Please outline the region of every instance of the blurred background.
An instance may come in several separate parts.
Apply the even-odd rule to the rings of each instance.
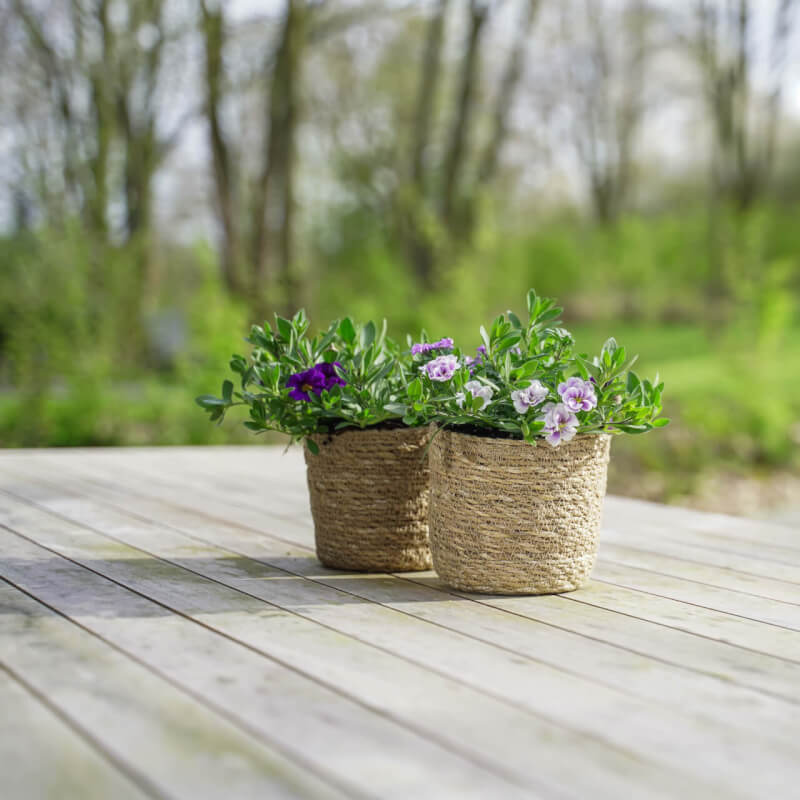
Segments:
[[[192,398],[216,390],[251,323],[304,306],[319,328],[336,316],[389,317],[395,337],[420,330],[478,345],[477,325],[508,308],[521,309],[527,288],[559,297],[581,350],[595,351],[610,334],[641,356],[639,372],[666,380],[666,412],[674,424],[660,432],[615,440],[610,489],[617,493],[738,513],[775,514],[800,508],[800,17],[794,0],[78,0],[0,0],[0,444],[7,447],[261,442],[232,421],[214,428]]]

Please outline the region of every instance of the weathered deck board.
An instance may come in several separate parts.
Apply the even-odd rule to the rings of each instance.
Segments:
[[[136,658],[171,681],[186,687],[191,693],[251,731],[275,744],[300,763],[317,765],[321,774],[336,780],[350,796],[408,797],[421,789],[430,770],[436,769],[441,776],[443,797],[480,797],[489,777],[513,797],[521,795],[495,775],[487,776],[483,771],[391,723],[294,672],[204,628],[153,604],[147,599],[22,539],[0,531],[0,548],[12,554],[8,570],[16,584],[49,602],[59,602],[59,595],[69,596],[62,604],[70,618]],[[142,568],[150,566],[158,579],[168,583],[176,578],[148,564],[148,559],[138,559]],[[90,610],[97,605],[114,610],[111,618],[94,616]],[[270,615],[256,611],[256,622],[266,625]],[[232,616],[236,610],[218,607],[217,613]],[[189,602],[202,602],[196,593],[188,597]],[[308,752],[320,752],[314,761],[307,759]],[[348,736],[339,738],[340,730],[348,730]],[[124,626],[118,625],[119,616],[127,620]]]
[[[34,742],[60,737],[102,777],[123,782],[131,796],[214,796],[223,785],[227,796],[517,797],[733,797],[790,796],[800,777],[800,604],[800,539],[792,528],[609,498],[606,540],[594,579],[584,590],[562,597],[512,598],[461,595],[442,586],[431,572],[399,576],[350,575],[322,569],[315,560],[301,454],[270,447],[0,452],[0,576],[4,577],[0,665],[25,678],[25,689],[7,677],[5,693],[38,713]],[[99,721],[114,701],[122,710],[109,732]],[[171,742],[158,759],[153,743],[160,738]],[[33,656],[44,651],[53,655],[44,665]],[[0,737],[0,769],[8,756]]]
[[[570,603],[597,599],[597,593],[591,594],[587,590],[577,594],[538,598],[535,604],[525,600],[521,601],[519,614],[534,614],[536,618],[597,638],[596,619],[603,625],[603,637],[616,644],[620,636],[622,645],[648,655],[652,646],[654,657],[685,666],[692,666],[697,658],[702,663],[696,668],[733,681],[740,680],[749,685],[793,699],[797,698],[796,688],[800,679],[800,667],[773,659],[767,659],[771,668],[764,670],[765,655],[738,650],[712,641],[703,641],[660,626],[642,625],[635,620],[616,614],[605,614],[598,608],[575,609]],[[256,533],[251,529],[241,530],[234,525],[205,520],[203,512],[169,507],[160,502],[147,499],[128,483],[123,492],[97,482],[92,482],[84,491],[107,498],[115,505],[141,517],[146,510],[149,516],[204,541],[220,542],[235,537],[232,549],[240,555],[257,555],[264,542],[272,543],[272,556],[268,562],[291,572],[297,572],[311,554],[311,550],[297,551],[303,558],[292,554],[283,540]],[[447,590],[430,577],[404,576],[404,580],[420,580],[439,589]],[[496,601],[500,608],[516,602],[513,597]],[[476,596],[472,598],[476,603],[492,603],[491,599]],[[274,557],[275,551],[286,555],[279,563]],[[319,573],[320,565],[312,563],[312,569]],[[352,585],[353,575],[342,579]],[[558,615],[558,610],[567,611],[566,615]],[[236,517],[236,509],[231,509],[231,515]],[[680,653],[681,657],[675,660],[674,653]]]
[[[794,603],[800,595],[800,566],[757,557],[753,554],[746,555],[703,545],[693,540],[690,533],[681,540],[674,535],[668,540],[663,538],[632,542],[630,537],[608,528],[604,529],[604,553],[609,556],[609,546],[618,546],[626,564],[630,558],[643,558],[650,568],[661,562],[664,567],[663,571],[686,577],[700,574],[697,568],[714,567],[712,585],[721,585],[721,580],[736,582],[731,587],[767,596],[777,593],[782,596],[776,599],[791,599]],[[750,582],[750,576],[761,579],[765,578],[767,582]],[[670,559],[669,565],[664,561],[665,557]]]
[[[260,743],[238,731],[223,718],[215,717],[185,693],[155,676],[134,661],[40,603],[8,582],[0,581],[0,663],[19,676],[76,728],[85,731],[108,757],[123,765],[146,791],[158,797],[213,798],[232,792],[238,797],[257,798],[268,792],[279,798],[340,796]],[[93,603],[88,611],[100,619],[108,614],[108,609]],[[3,569],[13,559],[4,548]]]
[[[9,516],[12,528],[27,524],[39,539],[54,531],[63,545],[62,552],[123,584],[248,645],[372,707],[417,728],[423,719],[434,717],[443,739],[452,747],[467,752],[472,759],[483,760],[490,754],[499,769],[532,787],[554,771],[549,791],[554,792],[568,772],[571,752],[578,746],[586,751],[586,775],[579,778],[583,792],[591,785],[607,785],[609,790],[638,784],[646,789],[651,776],[660,772],[654,766],[644,771],[635,756],[539,720],[482,694],[448,681],[348,637],[344,637],[301,616],[264,607],[263,601],[198,578],[196,574],[161,563],[154,565],[141,552],[60,521],[39,520],[24,511]],[[446,792],[446,759],[436,752],[428,769],[440,773],[439,792]],[[692,784],[666,770],[658,779],[673,792]],[[384,739],[375,743],[390,758],[401,760],[403,752]],[[71,596],[83,594],[82,582],[97,583],[77,576],[69,585]],[[339,724],[355,738],[359,729],[352,717]],[[486,786],[465,774],[478,797],[485,796]],[[127,632],[103,631],[120,645]],[[36,592],[47,592],[52,583],[45,574]],[[285,677],[274,685],[290,693],[292,682]],[[391,796],[391,784],[377,787],[379,797]],[[173,631],[172,638],[180,642],[181,654],[187,653],[186,633],[179,640]],[[141,633],[137,633],[124,647],[135,647]],[[408,796],[409,787],[401,785],[399,797]],[[192,681],[192,675],[174,675],[175,679]],[[269,591],[280,595],[283,581]],[[184,556],[192,559],[193,548],[184,548]],[[470,772],[463,764],[455,776]],[[225,658],[225,668],[230,670],[231,658]],[[92,585],[91,598],[101,589]],[[164,537],[165,531],[159,531],[152,538]],[[65,583],[63,566],[59,585]],[[252,713],[247,706],[238,713]],[[417,753],[417,759],[424,762],[424,754]],[[46,573],[40,565],[36,574]],[[116,587],[105,585],[106,593]]]
[[[50,708],[3,669],[0,669],[0,705],[4,723],[0,729],[0,757],[3,796],[40,800],[57,797],[67,800],[105,800],[110,797],[126,800],[146,800],[157,795],[147,793],[122,771],[105,758]]]
[[[671,596],[641,591],[641,586],[614,573],[613,565],[609,565],[606,583],[592,582],[578,597],[587,602],[594,602],[604,607],[611,602],[611,610],[640,616],[644,619],[735,644],[761,653],[791,660],[800,660],[800,637],[773,630],[765,639],[764,627],[740,614],[739,596],[730,594],[706,607],[697,602],[697,594],[703,594],[703,586],[686,584],[688,595],[679,602],[677,613]],[[313,539],[313,531],[308,520],[276,518],[264,519],[264,514],[239,502],[220,498],[211,485],[203,495],[186,483],[155,469],[148,477],[126,469],[124,474],[131,490],[141,492],[143,483],[157,477],[157,484],[145,491],[166,502],[171,502],[170,497],[178,496],[180,507],[188,509],[200,507],[219,523],[229,519],[257,530],[269,530],[285,541],[310,546]],[[645,573],[642,579],[649,585],[657,583],[660,576]],[[605,567],[603,551],[595,574],[599,577]],[[773,612],[778,616],[784,610],[778,604]],[[791,608],[784,616],[799,617]],[[593,592],[590,599],[587,593],[590,588]]]

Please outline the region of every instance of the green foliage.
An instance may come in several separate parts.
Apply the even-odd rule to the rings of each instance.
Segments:
[[[312,338],[308,336],[309,322],[301,309],[290,321],[275,314],[275,329],[267,324],[253,326],[248,341],[254,346],[250,358],[235,354],[230,361],[231,370],[238,376],[239,391],[229,379],[223,382],[221,396],[199,395],[195,401],[209,413],[210,420],[221,422],[231,407],[248,406],[250,419],[244,422],[245,427],[254,432],[275,431],[289,435],[294,441],[305,438],[312,452],[316,446],[309,436],[319,433],[332,433],[347,427],[365,428],[398,419],[402,415],[393,409],[406,380],[399,367],[397,345],[386,336],[387,328],[385,320],[380,330],[372,321],[358,325],[349,317],[333,321],[326,331]]]
[[[541,220],[521,233],[507,220],[479,231],[476,250],[444,264],[435,290],[420,291],[403,257],[372,218],[354,213],[344,222],[333,214],[311,232],[308,270],[320,288],[312,302],[315,318],[338,318],[345,308],[360,320],[390,315],[395,331],[428,329],[432,337],[453,336],[470,355],[481,341],[474,320],[494,318],[533,284],[544,294],[558,294],[567,305],[566,326],[574,333],[576,353],[599,352],[611,323],[619,341],[634,342],[641,359],[634,368],[639,375],[658,372],[670,388],[665,412],[674,422],[658,436],[615,438],[611,490],[641,493],[658,500],[692,493],[704,474],[722,470],[753,474],[800,467],[800,316],[800,231],[794,206],[765,205],[746,215],[719,219],[716,246],[724,276],[725,294],[713,304],[706,293],[711,261],[708,225],[703,209],[686,202],[679,211],[622,218],[615,229],[600,229],[573,217]],[[156,250],[145,260],[137,249],[100,245],[69,225],[63,230],[22,234],[0,240],[0,446],[134,445],[264,442],[241,426],[210,426],[190,401],[219,383],[219,367],[238,349],[251,321],[244,305],[225,294],[213,250],[207,245]],[[164,316],[178,320],[183,339],[167,354],[153,340],[152,325]]]
[[[221,293],[214,261],[206,247],[154,255],[149,264],[136,249],[100,246],[76,228],[24,235],[0,242],[0,444],[7,446],[48,446],[209,443],[231,441],[231,434],[209,429],[205,421],[186,410],[187,398],[203,390],[217,373],[219,361],[235,348],[246,319],[242,310]],[[166,315],[175,322],[180,337],[174,349],[166,353],[153,331],[153,321]]]
[[[667,419],[659,418],[663,383],[640,378],[630,370],[637,358],[628,359],[625,350],[613,338],[606,341],[599,356],[592,358],[574,352],[572,334],[559,326],[562,310],[552,299],[540,297],[531,288],[527,295],[528,316],[525,324],[511,311],[497,317],[488,331],[481,325],[482,346],[477,356],[463,358],[459,347],[452,354],[436,355],[437,349],[412,356],[412,371],[422,375],[408,385],[404,421],[410,425],[436,422],[442,425],[467,425],[481,430],[498,432],[534,443],[541,437],[552,432],[547,412],[551,409],[564,414],[570,428],[564,435],[568,438],[575,433],[642,433],[667,424]],[[569,381],[578,385],[585,399],[579,402],[568,397]],[[529,390],[534,390],[534,399],[521,401]]]

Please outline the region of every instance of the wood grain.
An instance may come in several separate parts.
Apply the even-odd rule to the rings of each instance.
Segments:
[[[343,574],[321,568],[313,557],[313,536],[300,453],[272,448],[145,448],[132,450],[7,452],[0,455],[0,559],[6,613],[0,615],[1,693],[37,721],[29,736],[41,748],[61,736],[69,764],[82,759],[106,781],[116,781],[134,796],[212,796],[224,783],[231,797],[259,796],[437,797],[735,797],[789,796],[800,779],[800,696],[800,544],[793,528],[609,498],[598,566],[587,589],[565,596],[518,598],[468,596],[445,588],[431,572],[400,576]],[[202,756],[218,733],[237,757]],[[101,725],[109,695],[122,710],[109,732]],[[185,717],[197,721],[198,743],[181,734]],[[168,743],[160,758],[151,745],[162,738]],[[187,765],[200,758],[205,765],[194,774]],[[49,652],[48,664],[33,659],[35,652]],[[0,737],[0,768],[7,758]]]

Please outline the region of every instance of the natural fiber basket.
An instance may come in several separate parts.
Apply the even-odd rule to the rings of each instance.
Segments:
[[[610,435],[581,435],[555,448],[543,442],[535,446],[519,440],[482,437],[442,429],[433,439],[429,455],[431,478],[430,534],[434,568],[443,581],[453,587],[470,592],[505,594],[544,594],[576,590],[591,572],[595,562],[609,457]]]
[[[320,454],[313,454],[306,448],[305,454],[312,515],[314,520],[317,556],[325,566],[356,571],[391,572],[425,570],[431,567],[428,531],[429,472],[423,456],[430,434],[429,428],[402,428],[392,429],[347,429],[334,434],[314,436]]]

